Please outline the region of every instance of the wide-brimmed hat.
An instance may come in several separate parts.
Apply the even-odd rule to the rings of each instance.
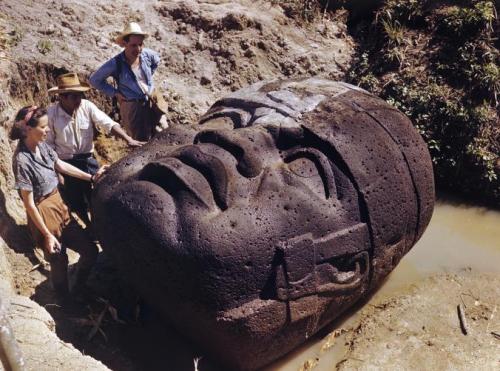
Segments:
[[[92,88],[88,84],[80,82],[77,73],[68,73],[60,75],[56,78],[57,86],[49,89],[47,93],[53,93],[53,94],[57,93],[74,92],[84,92],[89,90]]]
[[[116,37],[115,42],[117,44],[123,47],[124,45],[124,37],[128,36],[129,35],[139,35],[144,37],[145,38],[149,36],[148,34],[143,32],[139,24],[135,22],[131,22],[126,25],[124,29],[119,36]]]

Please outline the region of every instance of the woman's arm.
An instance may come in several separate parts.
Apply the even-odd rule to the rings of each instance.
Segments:
[[[109,166],[107,165],[101,166],[98,170],[94,175],[84,172],[76,167],[58,158],[55,164],[55,170],[61,173],[87,181],[94,182],[98,180],[104,173]]]
[[[21,190],[21,197],[27,213],[29,217],[35,225],[40,232],[44,238],[44,249],[50,254],[56,253],[60,251],[61,247],[59,242],[51,232],[50,232],[45,223],[34,202],[33,193],[30,191],[25,190]]]
[[[92,175],[83,171],[72,165],[60,159],[56,159],[58,160],[55,163],[55,170],[66,175],[67,175],[83,180],[91,182],[92,180]]]

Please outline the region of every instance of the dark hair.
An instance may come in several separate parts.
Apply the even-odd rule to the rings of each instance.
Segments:
[[[22,108],[18,111],[15,117],[15,121],[9,134],[10,140],[24,139],[25,135],[24,126],[36,127],[39,123],[39,119],[47,114],[47,110],[42,107],[38,107],[34,110],[32,115],[30,119],[25,123],[20,123],[32,109],[33,106],[29,105]]]

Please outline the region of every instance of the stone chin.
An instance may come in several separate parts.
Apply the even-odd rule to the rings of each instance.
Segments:
[[[432,215],[434,196],[432,169],[429,155],[424,143],[407,118],[378,98],[347,84],[312,78],[301,80],[262,82],[236,92],[216,102],[196,125],[171,128],[146,145],[112,166],[105,178],[98,184],[93,201],[93,211],[103,248],[108,249],[142,295],[183,333],[202,346],[218,360],[234,368],[258,368],[284,354],[312,335],[380,283],[421,236]]]

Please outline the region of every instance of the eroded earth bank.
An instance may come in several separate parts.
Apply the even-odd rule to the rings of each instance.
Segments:
[[[16,192],[12,189],[11,155],[16,143],[7,140],[14,112],[25,104],[49,104],[47,89],[55,85],[55,76],[69,69],[86,78],[100,63],[120,51],[111,41],[126,21],[139,21],[150,34],[147,46],[160,52],[162,63],[155,77],[168,102],[171,126],[194,122],[218,97],[262,79],[316,76],[343,80],[356,52],[356,42],[349,36],[346,12],[314,10],[296,1],[285,2],[279,7],[276,1],[57,1],[4,0],[0,3],[0,298],[8,305],[7,315],[29,370],[218,370],[217,361],[204,357],[203,350],[197,349],[163,323],[116,273],[116,269],[103,253],[91,279],[96,298],[87,304],[64,310],[57,305],[48,281],[48,272],[36,259],[26,226],[26,215]],[[500,340],[490,333],[500,333],[498,298],[500,297],[498,270],[494,276],[480,273],[481,265],[468,271],[458,271],[469,266],[462,261],[448,270],[399,290],[365,307],[355,322],[336,322],[313,342],[268,369],[493,369],[499,365]],[[127,153],[124,144],[102,136],[95,145],[102,162],[113,162]],[[462,335],[457,321],[456,307],[462,300],[469,320],[470,335]],[[110,112],[111,102],[93,91],[89,98]],[[309,20],[307,12],[316,12],[314,19]]]

